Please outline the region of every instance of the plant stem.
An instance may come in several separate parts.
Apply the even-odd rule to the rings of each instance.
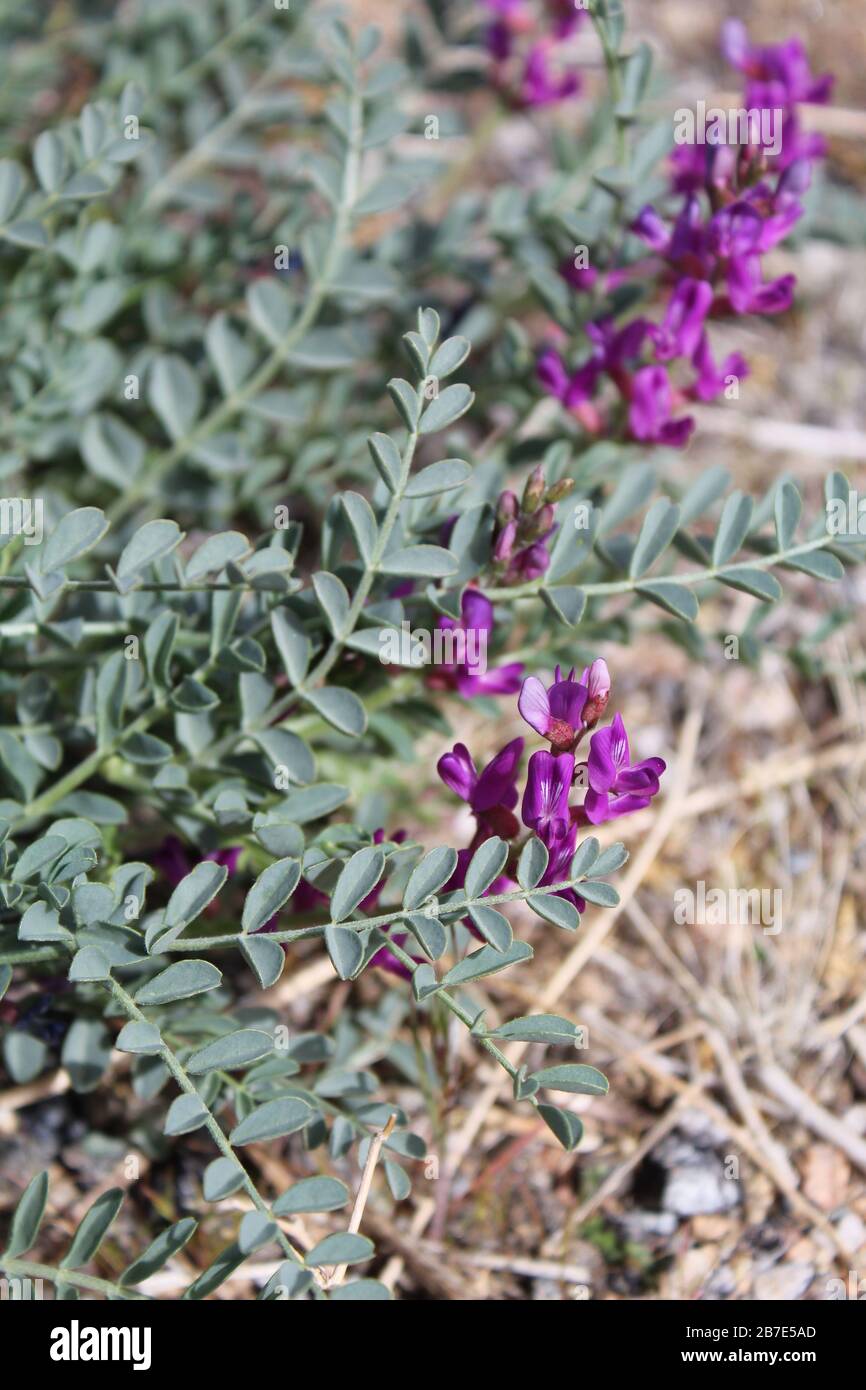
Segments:
[[[281,1229],[268,1204],[260,1195],[256,1186],[210,1108],[206,1106],[207,1116],[205,1127],[223,1156],[234,1165],[242,1176],[245,1190],[258,1210],[277,1226],[277,1238],[284,1252],[294,1263],[304,1266],[303,1256],[293,1245]],[[158,1054],[183,1092],[193,1096],[204,1104],[201,1095],[183,1066],[169,1047],[163,1043]],[[134,1000],[116,979],[110,978],[106,984],[113,997],[129,1018],[139,1022],[148,1023],[146,1016],[136,1004]]]
[[[0,1253],[0,1268],[8,1275],[15,1277],[45,1279],[55,1285],[65,1284],[110,1297],[138,1301],[152,1301],[151,1296],[108,1280],[84,1274],[74,1270],[67,1270],[32,1261],[6,1257]]]
[[[825,535],[785,550],[732,564],[660,576],[646,575],[632,579],[577,585],[588,598],[630,592],[650,583],[669,582],[689,587],[711,580],[720,580],[721,576],[735,575],[739,571],[754,569],[770,569],[800,555],[824,548],[835,542],[833,536]],[[487,587],[484,592],[492,600],[518,599],[537,596],[548,584],[542,579],[510,587]]]
[[[322,935],[329,926],[343,926],[360,930],[370,927],[388,925],[424,909],[417,907],[394,907],[385,914],[349,921],[331,922],[297,930],[282,930],[268,933],[268,939],[275,942],[290,942],[303,936]],[[563,881],[544,886],[516,890],[477,899],[467,899],[448,904],[444,909],[449,916],[456,913],[463,917],[475,905],[492,906],[501,903],[526,900],[530,896],[547,895],[578,887],[584,878]],[[245,938],[243,932],[210,937],[199,937],[175,940],[165,948],[167,952],[186,952],[236,944]]]

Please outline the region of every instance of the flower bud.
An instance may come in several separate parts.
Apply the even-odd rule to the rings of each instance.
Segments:
[[[555,516],[554,507],[548,503],[544,503],[531,517],[524,525],[521,533],[522,539],[529,541],[539,540],[549,533],[554,524]]]
[[[546,482],[543,467],[539,464],[530,474],[524,489],[521,507],[524,513],[533,514],[541,504],[546,491]]]
[[[512,520],[507,523],[495,542],[493,553],[493,558],[496,563],[502,564],[507,563],[511,557],[517,532],[517,522]]]
[[[521,553],[519,564],[520,576],[524,582],[534,580],[542,577],[550,564],[550,557],[545,545],[539,542],[531,546]]]
[[[513,491],[505,491],[499,496],[496,512],[496,522],[499,527],[504,527],[510,521],[517,517],[519,508],[518,499]]]
[[[551,504],[555,504],[562,500],[571,494],[575,486],[573,478],[563,478],[551,486],[547,491],[545,501]]]
[[[588,728],[593,726],[603,714],[609,699],[611,682],[609,672],[605,661],[599,657],[582,673],[581,684],[587,688],[587,699],[584,705],[581,716],[584,726]]]

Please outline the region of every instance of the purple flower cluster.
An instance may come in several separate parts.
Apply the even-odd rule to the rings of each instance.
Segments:
[[[509,586],[540,578],[546,571],[550,562],[548,543],[556,532],[555,504],[570,494],[574,486],[573,479],[563,479],[548,488],[542,466],[538,466],[530,473],[521,500],[510,489],[503,492],[498,499],[491,560],[492,569],[500,586]]]
[[[604,316],[586,326],[591,345],[590,357],[573,372],[553,348],[541,352],[536,369],[543,388],[562,402],[590,433],[599,434],[608,427],[593,398],[603,377],[612,381],[622,402],[623,435],[635,441],[680,447],[686,443],[695,425],[692,417],[674,415],[677,408],[689,400],[710,401],[749,371],[739,352],[717,364],[706,332],[709,320],[748,314],[777,314],[790,308],[796,279],[791,274],[765,281],[761,258],[786,237],[803,212],[801,197],[810,184],[813,162],[825,153],[822,139],[803,132],[798,107],[801,102],[827,102],[833,79],[812,76],[803,46],[796,40],[765,47],[751,45],[741,22],[729,21],[723,29],[723,49],[730,62],[746,76],[745,109],[750,113],[746,143],[695,142],[678,146],[673,155],[672,191],[683,198],[678,214],[669,222],[654,206],[644,206],[631,227],[651,253],[626,268],[609,270],[604,284],[609,291],[633,277],[652,278],[667,298],[660,324],[639,316],[620,327]],[[569,264],[561,268],[562,275],[581,292],[593,289],[599,274],[588,267],[577,271]],[[782,123],[770,147],[763,113]],[[686,364],[686,384],[675,385],[670,372],[677,363]]]
[[[657,757],[632,764],[628,738],[621,717],[590,735],[587,760],[578,764],[575,751],[583,738],[595,726],[607,707],[611,679],[605,661],[597,658],[576,681],[574,669],[565,677],[557,666],[553,683],[546,687],[540,679],[531,675],[523,683],[517,707],[525,721],[550,744],[549,750],[538,750],[530,756],[521,805],[521,822],[546,844],[549,860],[540,884],[547,886],[566,877],[576,846],[579,827],[611,820],[647,806],[658,791],[666,763]],[[470,806],[477,823],[470,847],[460,851],[457,868],[445,891],[463,887],[467,865],[478,846],[492,836],[515,841],[521,826],[514,812],[519,799],[517,772],[525,741],[517,737],[500,750],[479,774],[465,745],[457,744],[439,759],[438,772],[445,784]],[[505,892],[513,883],[507,872],[490,885],[489,893]],[[574,785],[586,787],[583,805],[569,804]],[[568,898],[583,912],[584,902],[570,889],[558,894]]]
[[[573,668],[565,677],[557,666],[553,683],[547,686],[535,675],[524,679],[518,702],[519,712],[530,727],[550,744],[549,750],[538,750],[530,756],[522,800],[518,788],[518,772],[526,741],[521,737],[513,738],[480,771],[465,744],[458,743],[440,758],[436,768],[443,782],[472,810],[476,825],[470,844],[458,852],[456,869],[441,891],[448,893],[463,887],[469,863],[479,846],[493,836],[515,843],[521,832],[521,822],[547,846],[548,862],[539,886],[547,886],[567,878],[580,826],[602,823],[646,806],[657,792],[666,763],[654,757],[632,765],[627,735],[619,714],[610,725],[591,734],[586,762],[576,763],[576,749],[585,735],[595,727],[605,710],[610,696],[610,676],[604,659],[595,659],[576,681]],[[192,869],[184,845],[171,835],[152,853],[153,864],[174,888]],[[302,877],[289,903],[292,915],[327,906],[327,895]],[[372,956],[371,964],[408,979],[410,971],[386,945]],[[206,858],[224,865],[231,876],[236,872],[242,848],[231,846],[209,853]],[[503,894],[515,886],[510,870],[517,846],[503,873],[490,884],[486,894]],[[365,913],[375,912],[385,882],[378,883],[359,905]],[[571,791],[576,784],[586,787],[583,805],[570,805]],[[586,904],[572,889],[559,891],[582,912]],[[409,934],[397,930],[393,942],[405,950]],[[278,928],[277,913],[259,930],[265,934]],[[385,841],[385,830],[377,829],[372,839],[377,845]],[[397,844],[407,838],[404,829],[390,837]],[[464,923],[474,935],[481,937],[468,917]],[[414,961],[424,959],[410,951]],[[214,903],[206,911],[219,911]],[[521,820],[515,814],[519,801]]]
[[[511,104],[522,108],[543,107],[558,103],[575,95],[580,89],[580,78],[559,52],[561,44],[577,30],[585,14],[569,0],[543,0],[540,9],[524,0],[484,0],[485,6],[493,14],[486,33],[486,44],[493,63],[493,81]]]

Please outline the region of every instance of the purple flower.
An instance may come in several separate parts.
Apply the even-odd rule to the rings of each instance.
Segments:
[[[584,671],[580,683],[574,680],[574,669],[563,679],[560,667],[556,667],[554,681],[547,689],[537,676],[529,676],[523,683],[518,701],[518,709],[521,715],[534,730],[550,741],[552,748],[559,752],[571,751],[588,725],[595,722],[606,705],[610,686],[606,664],[600,658]]]
[[[575,266],[572,260],[566,260],[559,265],[559,273],[566,282],[582,292],[591,290],[599,278],[599,270],[595,267],[590,266],[582,267]]]
[[[527,55],[524,68],[521,89],[521,97],[524,105],[530,107],[541,107],[557,103],[569,98],[576,94],[580,87],[580,80],[576,73],[568,72],[558,77],[553,76],[550,69],[550,50],[547,42],[539,42],[531,47]]]
[[[761,276],[761,265],[759,256],[755,255],[733,260],[730,265],[728,275],[728,294],[732,307],[739,313],[775,314],[786,311],[792,305],[796,276],[786,275],[770,282],[763,282]]]
[[[605,370],[613,376],[640,353],[644,340],[653,326],[646,320],[640,317],[630,321],[621,329],[616,328],[612,319],[607,318],[586,324],[586,331],[595,348],[593,360],[598,372]]]
[[[702,333],[705,320],[714,299],[713,287],[704,280],[685,278],[678,283],[670,299],[662,324],[650,330],[655,345],[657,359],[667,361],[677,357],[690,356],[695,351]]]
[[[515,579],[521,582],[526,582],[540,578],[546,573],[550,563],[550,556],[545,544],[541,542],[535,542],[520,553],[515,562]]]
[[[493,833],[509,838],[517,832],[517,823],[512,811],[517,802],[516,769],[523,751],[524,740],[518,737],[502,748],[479,774],[468,750],[462,743],[457,743],[451,751],[441,756],[437,765],[438,775],[455,794],[468,804],[478,819],[481,833],[478,843]]]
[[[582,810],[590,823],[599,824],[647,806],[659,790],[659,780],[667,764],[660,758],[650,758],[634,765],[630,763],[629,742],[621,716],[617,713],[612,724],[592,734],[587,765],[588,788]]]
[[[557,398],[568,408],[573,408],[589,400],[593,394],[603,365],[595,356],[573,373],[569,373],[561,357],[552,349],[545,349],[537,359],[536,370],[539,381],[547,393]]]
[[[569,832],[569,799],[574,773],[575,761],[573,753],[554,754],[540,749],[530,757],[522,805],[522,820],[546,843],[561,840]]]
[[[493,670],[480,671],[472,668],[465,661],[438,664],[430,684],[446,684],[467,698],[479,694],[512,694],[518,689],[523,669],[522,663],[511,663]],[[461,619],[458,621],[443,615],[438,619],[438,629],[471,633],[480,641],[483,637],[484,646],[480,650],[486,654],[486,642],[493,629],[493,607],[489,599],[476,589],[466,589],[461,599]]]
[[[609,296],[623,283],[654,276],[657,288],[672,286],[660,325],[639,318],[616,329],[609,318],[586,326],[594,352],[578,374],[570,374],[556,353],[542,354],[537,372],[544,388],[563,402],[591,434],[600,434],[605,422],[593,399],[600,377],[606,372],[627,404],[628,437],[647,443],[683,446],[695,424],[690,418],[671,419],[677,399],[711,400],[723,389],[726,375],[744,376],[747,364],[735,353],[717,370],[706,337],[706,323],[710,316],[782,313],[791,306],[795,281],[792,275],[765,282],[760,258],[786,237],[804,212],[801,197],[810,184],[812,162],[824,152],[824,141],[801,130],[797,103],[827,101],[832,79],[812,75],[803,45],[797,39],[764,47],[752,45],[742,24],[733,20],[724,27],[723,47],[731,62],[748,77],[744,108],[758,113],[742,136],[745,143],[679,145],[672,154],[674,191],[686,195],[673,221],[648,204],[640,210],[631,228],[653,254],[605,270],[605,288]],[[674,386],[659,365],[680,360],[691,363],[697,373],[693,383]],[[656,366],[631,364],[642,352],[647,334],[654,343]],[[559,272],[579,289],[584,287],[583,276],[564,264]],[[764,111],[782,112],[780,147],[778,129],[760,117]]]
[[[538,886],[544,886],[558,882],[567,877],[575,850],[578,828],[568,804],[576,762],[572,753],[552,754],[542,750],[535,753],[530,758],[522,808],[522,820],[544,843],[548,851],[548,863]],[[563,889],[556,895],[571,901],[580,913],[585,910],[585,902],[571,889]]]
[[[719,368],[714,361],[707,334],[703,333],[692,358],[692,362],[697,372],[696,380],[690,390],[690,395],[701,401],[709,401],[717,397],[727,386],[730,378],[734,377],[740,379],[748,375],[749,369],[745,359],[738,353],[729,354]]]
[[[675,420],[671,419],[673,396],[671,385],[666,369],[660,365],[643,367],[635,375],[632,382],[632,394],[629,409],[629,425],[633,437],[639,441],[660,443],[674,447],[682,447],[687,442],[695,423],[692,417],[685,417]]]
[[[587,10],[577,6],[573,0],[546,0],[546,7],[554,24],[553,34],[557,38],[566,38],[575,32],[586,16]]]
[[[751,79],[747,91],[747,106],[767,107],[786,106],[801,102],[824,104],[829,100],[834,78],[828,74],[816,78],[811,72],[809,61],[802,43],[796,37],[778,45],[759,46],[751,44],[745,27],[741,21],[730,19],[722,27],[722,50],[729,63]]]

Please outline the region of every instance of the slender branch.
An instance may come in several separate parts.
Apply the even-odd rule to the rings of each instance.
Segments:
[[[375,1134],[371,1142],[347,1231],[354,1234],[358,1232],[371,1188],[374,1174],[382,1148],[396,1125],[396,1113],[392,1113],[383,1128]],[[341,1264],[335,1268],[325,1283],[326,1288],[334,1287],[342,1282],[348,1268],[347,1264]]]
[[[292,709],[308,690],[319,684],[333,668],[355,628],[379,572],[379,568],[399,516],[410,474],[419,436],[418,421],[414,429],[410,432],[402,454],[400,476],[385,515],[380,523],[374,548],[351,602],[344,629],[339,636],[334,638],[320,659],[299,685],[295,687],[266,711],[259,722],[244,729],[231,732],[209,749],[209,762],[217,761],[243,737],[248,737],[272,725]],[[420,415],[423,387],[419,385],[417,395]]]
[[[47,1280],[55,1285],[69,1285],[86,1291],[104,1294],[107,1297],[138,1301],[152,1301],[151,1296],[105,1279],[80,1273],[76,1270],[69,1270],[18,1258],[8,1258],[0,1253],[0,1267],[6,1274],[16,1278],[33,1278]]]
[[[275,942],[290,942],[305,937],[324,934],[328,927],[341,926],[360,930],[375,926],[384,926],[413,915],[422,908],[395,907],[381,915],[349,921],[330,922],[295,930],[288,929],[268,933],[268,939]],[[553,884],[449,903],[442,910],[448,914],[465,915],[472,906],[491,906],[502,903],[525,900],[530,896],[551,895],[576,887],[588,877],[583,875],[580,879],[562,881]],[[179,939],[165,947],[166,952],[185,952],[237,944],[246,938],[244,932],[217,936]]]
[[[721,576],[735,575],[739,571],[753,569],[769,569],[790,559],[835,544],[837,539],[828,534],[781,551],[718,567],[710,566],[703,569],[658,576],[647,574],[638,578],[577,585],[587,597],[593,597],[631,592],[648,583],[670,582],[689,587],[711,580],[720,580]],[[510,587],[489,587],[484,590],[487,597],[493,600],[517,599],[538,596],[542,588],[549,587],[550,582],[541,579]]]
[[[245,1190],[256,1207],[269,1221],[273,1221],[277,1228],[277,1238],[285,1254],[295,1263],[304,1266],[303,1255],[299,1252],[281,1229],[268,1204],[260,1195],[256,1186],[219,1123],[205,1102],[196,1086],[174,1053],[166,1044],[162,1043],[158,1054],[182,1091],[193,1096],[204,1105],[207,1112],[205,1127],[223,1156],[233,1164],[242,1176]],[[139,1022],[148,1023],[146,1016],[121,984],[114,977],[107,980],[107,986],[115,1000],[129,1018]]]

